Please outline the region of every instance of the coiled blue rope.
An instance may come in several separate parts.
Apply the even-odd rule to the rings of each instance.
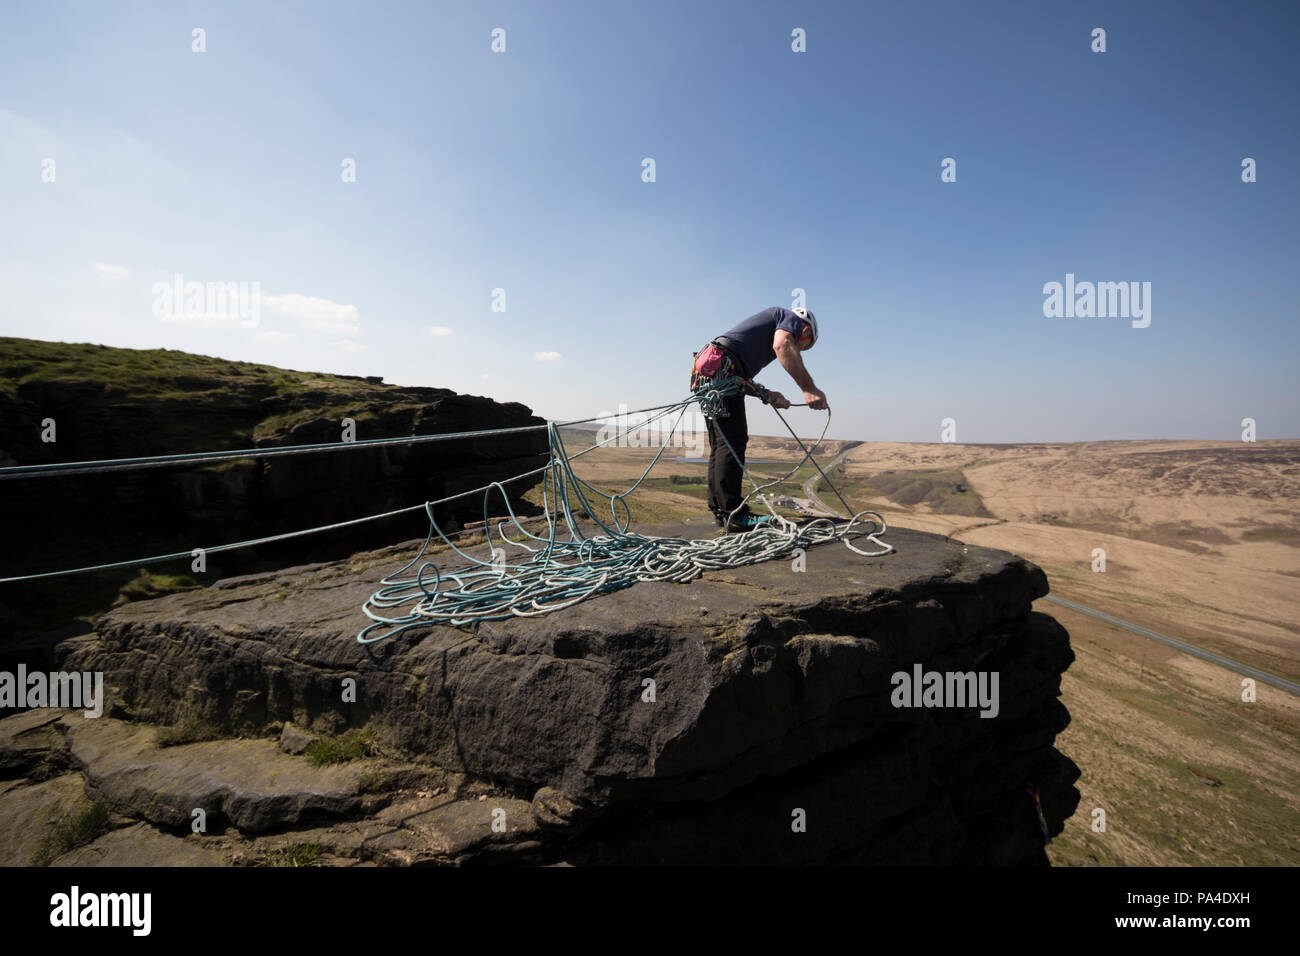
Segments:
[[[714,379],[681,402],[668,406],[637,428],[677,412],[671,432],[642,475],[625,491],[612,494],[601,491],[575,475],[558,426],[548,425],[550,460],[542,471],[546,534],[530,533],[518,519],[502,484],[494,483],[484,494],[484,526],[493,560],[484,560],[462,551],[440,528],[429,503],[426,507],[431,527],[422,548],[406,566],[386,577],[362,609],[373,622],[356,635],[360,643],[372,643],[436,623],[460,625],[550,613],[573,606],[593,596],[620,590],[641,581],[689,582],[708,570],[726,569],[767,561],[828,541],[840,540],[854,552],[871,557],[890,553],[894,548],[875,537],[886,530],[884,518],[875,511],[862,511],[843,521],[821,518],[799,525],[777,514],[765,497],[761,498],[771,513],[769,523],[750,532],[696,540],[643,535],[629,530],[631,515],[626,499],[643,483],[668,446],[688,408],[695,403],[711,418],[721,413],[725,399],[741,392],[741,378]],[[421,561],[436,535],[466,563],[444,574],[433,560]],[[831,420],[829,414],[821,435],[804,456],[786,475],[760,486],[741,462],[753,489],[742,504],[795,473],[821,444]],[[494,490],[498,491],[510,518],[499,521],[495,530],[502,548],[496,546],[487,514]],[[604,533],[589,537],[581,531],[571,499]],[[880,550],[864,551],[851,542],[861,536],[873,542]],[[518,562],[506,562],[507,546],[522,552]],[[609,523],[597,515],[603,510],[592,502],[603,502],[609,509]],[[627,434],[621,431],[593,447],[604,445]],[[504,529],[511,522],[519,536],[512,538]],[[404,614],[392,614],[393,609],[410,607]],[[871,531],[858,525],[870,520]]]

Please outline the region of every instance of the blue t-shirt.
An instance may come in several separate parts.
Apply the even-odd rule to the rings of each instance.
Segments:
[[[792,310],[779,307],[770,307],[746,319],[721,336],[726,339],[744,366],[744,376],[751,379],[776,358],[773,341],[777,329],[784,329],[797,338],[801,334],[804,323]]]

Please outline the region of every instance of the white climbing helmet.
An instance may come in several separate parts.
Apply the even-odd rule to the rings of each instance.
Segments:
[[[796,308],[792,309],[793,313],[806,322],[811,329],[812,341],[808,348],[814,347],[818,339],[819,333],[816,317],[813,313],[805,308]]]

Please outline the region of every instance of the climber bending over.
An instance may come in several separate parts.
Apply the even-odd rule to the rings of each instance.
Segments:
[[[724,400],[724,413],[707,421],[710,450],[708,473],[709,506],[718,524],[730,532],[753,530],[771,518],[754,514],[747,506],[737,512],[745,497],[742,493],[743,466],[748,436],[744,399],[750,394],[780,410],[792,405],[780,392],[769,390],[751,380],[776,358],[799,386],[809,407],[821,410],[828,409],[827,397],[815,385],[802,360],[801,353],[813,347],[818,337],[817,319],[809,310],[772,307],[753,315],[715,339],[695,356],[691,384],[692,390],[714,379],[739,376],[745,381],[743,391]]]

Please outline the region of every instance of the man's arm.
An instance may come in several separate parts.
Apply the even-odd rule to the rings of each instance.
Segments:
[[[780,363],[790,375],[802,391],[806,402],[814,409],[827,409],[828,405],[825,394],[817,388],[804,364],[794,336],[784,329],[777,329],[773,341],[773,348]]]

